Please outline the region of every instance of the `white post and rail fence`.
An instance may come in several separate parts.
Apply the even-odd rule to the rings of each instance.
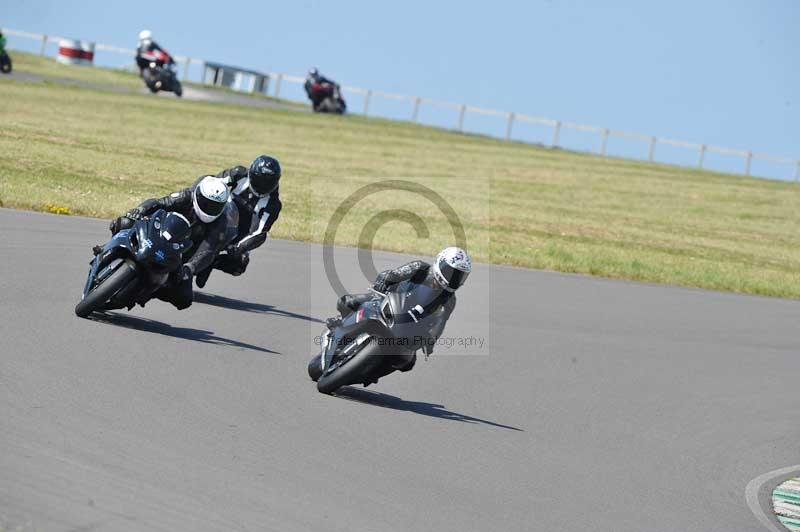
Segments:
[[[750,175],[753,161],[759,160],[787,167],[787,171],[783,178],[800,181],[800,160],[770,155],[762,153],[683,141],[666,138],[568,122],[516,113],[475,107],[469,105],[440,101],[417,96],[409,96],[350,86],[342,86],[342,92],[359,95],[362,99],[361,114],[370,115],[370,103],[376,99],[408,103],[408,120],[414,123],[420,123],[420,114],[423,107],[431,107],[455,111],[457,118],[451,129],[461,132],[469,132],[465,125],[467,115],[480,115],[498,118],[503,126],[495,136],[509,141],[516,140],[513,135],[516,124],[524,123],[551,128],[550,147],[569,149],[561,140],[562,130],[570,130],[597,135],[599,147],[596,153],[604,157],[609,156],[608,145],[610,137],[638,141],[646,147],[646,161],[656,162],[657,146],[668,146],[696,151],[696,168],[706,168],[706,154],[713,153],[741,158],[741,174]],[[97,43],[89,43],[52,35],[45,35],[3,28],[3,33],[8,36],[40,41],[39,55],[47,55],[48,44],[58,45],[60,53],[64,47],[60,44],[80,42],[84,45],[82,49],[87,55],[90,48],[93,56],[101,51],[135,57],[135,50]],[[286,98],[286,84],[303,85],[305,77],[282,73],[266,72],[267,79],[274,82],[264,84],[264,93],[276,98]],[[189,81],[190,65],[195,64],[205,69],[206,61],[184,56],[174,56],[175,60],[182,65],[182,78]],[[203,75],[197,83],[205,83]],[[269,85],[274,87],[270,95]]]

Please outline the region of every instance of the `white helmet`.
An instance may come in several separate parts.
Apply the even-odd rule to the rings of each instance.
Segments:
[[[205,223],[210,223],[216,220],[222,213],[229,199],[230,195],[228,188],[223,180],[212,176],[205,176],[195,187],[193,193],[193,204],[194,212],[201,221]]]
[[[466,251],[458,247],[448,247],[441,251],[437,256],[432,267],[433,275],[436,280],[445,290],[453,292],[465,283],[471,271],[471,261],[470,257]]]
[[[139,41],[153,40],[152,39],[152,32],[149,30],[142,30],[139,34]]]

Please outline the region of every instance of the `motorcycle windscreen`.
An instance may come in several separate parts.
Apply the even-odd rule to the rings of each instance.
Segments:
[[[179,242],[188,237],[190,230],[190,224],[187,218],[176,212],[171,212],[166,216],[161,225],[160,233],[162,238],[167,241]]]

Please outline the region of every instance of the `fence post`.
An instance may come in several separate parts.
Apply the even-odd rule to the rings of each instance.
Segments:
[[[508,114],[508,118],[506,131],[505,140],[511,140],[512,129],[515,117],[515,113],[511,112],[509,113]]]
[[[561,126],[561,122],[560,121],[556,121],[554,125],[553,136],[551,146],[552,148],[558,147]]]
[[[607,153],[607,143],[610,132],[608,128],[604,129],[602,133],[601,146],[600,152],[601,156],[605,157]]]
[[[44,56],[46,52],[46,47],[48,40],[48,36],[46,35],[42,35],[42,43],[40,51],[40,56]]]
[[[363,113],[366,117],[368,113],[369,104],[372,91],[368,88],[365,94],[364,101]]]
[[[706,144],[705,146],[704,144],[700,146],[699,151],[698,168],[703,168],[704,161],[704,157],[706,150]]]
[[[745,159],[745,174],[749,176],[750,175],[751,167],[751,163],[753,155],[751,151],[748,151],[746,156]]]
[[[280,95],[281,83],[283,75],[279,72],[276,76],[275,89],[274,97],[278,99]]]
[[[421,98],[417,96],[414,100],[414,105],[412,115],[412,122],[417,122],[418,118],[419,109],[421,102]]]
[[[462,104],[460,108],[459,114],[458,125],[457,127],[458,131],[463,131],[463,126],[464,118],[466,110],[466,105]]]
[[[654,161],[654,152],[657,139],[655,136],[652,136],[650,140],[648,158],[649,163]]]
[[[187,57],[186,58],[184,68],[183,76],[183,80],[186,81],[188,80],[189,66],[191,62],[191,58]]]

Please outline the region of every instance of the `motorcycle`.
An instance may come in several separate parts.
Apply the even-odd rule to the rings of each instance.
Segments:
[[[323,332],[321,352],[310,360],[307,370],[310,378],[315,381],[319,392],[329,394],[346,385],[359,384],[367,386],[396,370],[409,370],[416,359],[415,351],[431,346],[434,340],[431,331],[439,325],[439,318],[425,311],[434,307],[442,292],[432,290],[429,286],[404,280],[394,291],[386,293],[370,290],[374,297],[343,319],[341,324],[332,331],[327,329]]]
[[[132,228],[119,231],[102,248],[90,262],[90,268],[81,301],[75,307],[76,316],[85,318],[96,311],[126,308],[130,309],[137,303],[144,304],[166,283],[170,274],[182,265],[184,252],[191,247],[190,224],[186,218],[178,213],[158,210],[149,217],[136,221]]]
[[[344,114],[346,111],[346,102],[342,96],[339,84],[326,82],[315,84],[312,90],[324,94],[324,98],[314,107],[314,111],[318,112],[338,114]]]
[[[10,57],[4,49],[0,54],[0,71],[5,74],[11,73],[12,69],[12,62]]]
[[[157,51],[149,53],[144,57],[150,61],[147,66],[142,71],[142,77],[149,90],[153,93],[160,91],[172,92],[178,97],[182,97],[182,86],[177,77],[175,62],[170,55],[163,51],[157,50]]]

